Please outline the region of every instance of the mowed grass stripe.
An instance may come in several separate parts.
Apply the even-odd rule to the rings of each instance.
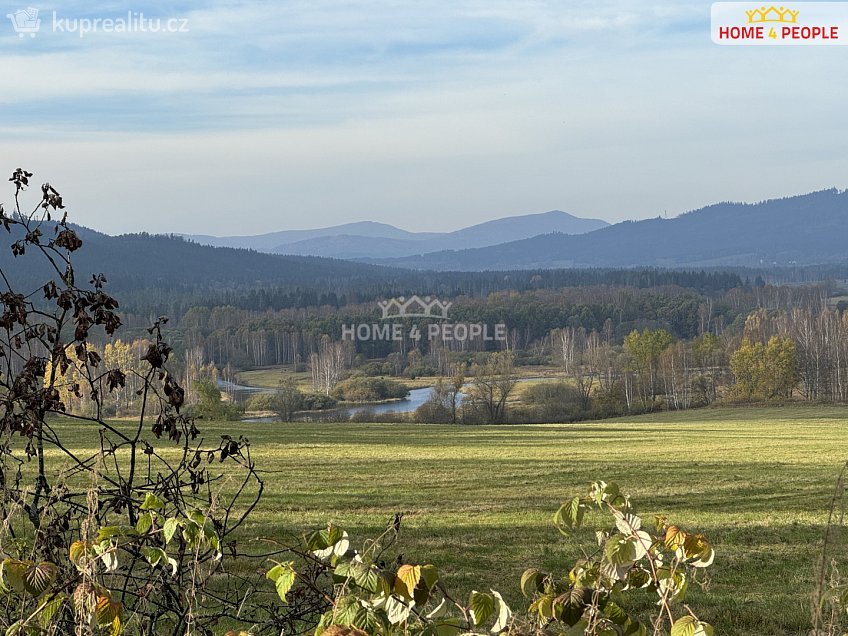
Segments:
[[[450,587],[465,595],[472,589],[498,588],[516,608],[523,605],[517,582],[524,567],[535,566],[565,573],[580,551],[550,525],[550,516],[564,499],[584,491],[592,480],[617,481],[632,497],[644,519],[663,512],[686,529],[704,531],[716,546],[717,557],[706,589],[692,588],[688,602],[723,634],[805,634],[809,629],[809,604],[818,552],[836,475],[848,455],[848,409],[835,407],[715,409],[660,414],[587,424],[483,427],[375,424],[285,424],[203,423],[203,433],[210,441],[225,432],[247,435],[258,465],[266,470],[266,497],[245,532],[246,536],[290,537],[330,521],[346,527],[356,542],[378,534],[395,511],[406,513],[400,549],[409,561],[434,563],[441,569]],[[75,430],[77,445],[87,438]]]

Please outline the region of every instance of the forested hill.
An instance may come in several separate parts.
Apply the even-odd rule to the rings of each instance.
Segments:
[[[84,244],[73,256],[78,282],[86,283],[92,274],[105,273],[109,290],[119,298],[124,309],[178,315],[191,306],[231,305],[253,310],[313,307],[321,305],[339,306],[413,294],[426,295],[483,297],[496,291],[546,289],[603,285],[633,287],[677,286],[708,293],[719,293],[744,284],[737,274],[725,272],[638,270],[538,270],[499,272],[435,272],[398,269],[324,258],[274,255],[239,249],[202,246],[178,237],[143,234],[110,236],[82,227],[74,227]],[[13,258],[9,246],[23,235],[11,236],[0,230],[0,268],[17,289],[31,291],[43,285],[52,275],[30,245],[25,256]],[[44,236],[52,236],[52,230],[44,227]]]
[[[669,219],[658,218],[634,222],[624,222],[583,235],[548,234],[491,247],[453,251],[442,251],[413,257],[370,261],[405,267],[428,269],[461,270],[513,269],[571,267],[694,267],[739,266],[762,268],[846,262],[848,257],[848,192],[831,189],[805,195],[750,204],[720,203]]]
[[[324,258],[270,255],[243,249],[206,247],[174,236],[139,234],[109,236],[83,227],[73,226],[84,246],[72,255],[78,277],[88,277],[93,273],[105,273],[111,289],[118,291],[130,291],[147,288],[166,290],[183,288],[194,289],[245,289],[269,285],[320,289],[388,281],[402,270]],[[0,252],[0,266],[18,282],[30,284],[43,284],[47,269],[42,259],[25,257],[14,259],[4,245]],[[12,243],[21,236],[5,236],[4,232],[0,237],[0,245]],[[43,232],[46,237],[52,236],[52,230],[44,228]]]

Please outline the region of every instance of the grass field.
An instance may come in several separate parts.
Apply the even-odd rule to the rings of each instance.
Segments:
[[[593,479],[615,480],[632,495],[638,511],[645,516],[662,512],[686,529],[703,531],[714,543],[717,555],[706,590],[692,589],[687,601],[722,634],[804,634],[809,628],[809,605],[817,556],[835,478],[848,453],[847,408],[791,407],[762,409],[721,409],[662,414],[589,424],[485,427],[339,424],[228,424],[250,437],[258,462],[269,470],[267,496],[249,531],[253,536],[285,536],[332,521],[347,528],[355,541],[377,534],[396,510],[406,513],[400,548],[409,560],[437,564],[453,590],[498,588],[515,608],[524,605],[517,587],[521,572],[528,565],[562,571],[578,551],[550,525],[550,514],[570,495],[581,493]],[[222,425],[206,424],[203,433],[212,438]]]

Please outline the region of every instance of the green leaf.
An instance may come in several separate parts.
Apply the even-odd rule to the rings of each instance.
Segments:
[[[41,631],[34,627],[27,626],[24,619],[21,619],[12,624],[6,631],[4,636],[40,636]]]
[[[626,501],[621,494],[619,486],[614,482],[609,483],[602,481],[592,483],[590,495],[598,505],[607,502],[615,506],[620,505]]]
[[[387,618],[392,625],[397,625],[406,622],[410,615],[412,606],[406,603],[392,595],[385,598],[383,603]]]
[[[652,581],[652,574],[646,569],[637,567],[630,570],[628,573],[626,581],[627,589],[641,589],[649,586]]]
[[[657,580],[660,592],[668,595],[669,599],[673,601],[681,601],[685,596],[688,586],[688,581],[685,573],[680,570],[672,570],[667,567],[657,568]]]
[[[64,605],[68,598],[66,595],[62,594],[51,595],[36,611],[38,622],[44,630],[48,629],[54,617]]]
[[[357,564],[350,562],[341,562],[333,569],[334,581],[340,583],[352,576],[352,569]]]
[[[63,594],[52,595],[46,600],[26,619],[19,620],[9,626],[5,632],[5,636],[40,636],[46,633],[54,633],[50,628],[53,618],[62,607],[66,601],[68,597]],[[35,619],[36,624],[30,619]]]
[[[167,554],[161,548],[145,546],[141,548],[141,553],[151,566],[154,567],[163,560],[167,561]]]
[[[608,539],[604,550],[604,554],[606,561],[614,566],[623,566],[633,564],[639,557],[639,549],[637,545],[637,541],[632,537],[624,537],[620,535],[614,535]]]
[[[152,493],[147,493],[145,499],[140,508],[141,510],[148,511],[158,511],[163,509],[165,504],[159,497]]]
[[[330,524],[327,529],[323,529],[310,534],[307,539],[307,547],[312,551],[322,550],[334,545],[340,541],[346,536],[346,532],[337,526]]]
[[[439,581],[439,575],[436,567],[430,564],[421,566],[421,579],[428,590],[432,590]]]
[[[666,533],[664,539],[665,546],[670,550],[676,550],[684,545],[686,537],[686,533],[676,526],[672,525],[666,528]]]
[[[592,597],[592,590],[575,586],[570,588],[564,593],[555,599],[551,606],[551,615],[557,617],[567,624],[572,625],[578,622],[583,615],[585,608],[593,602]]]
[[[266,573],[266,578],[274,582],[276,590],[283,603],[287,602],[286,596],[293,585],[296,577],[296,572],[294,569],[294,562],[289,562],[279,563]]]
[[[520,583],[520,588],[524,596],[527,597],[535,593],[542,592],[545,575],[539,570],[535,568],[526,569],[522,575]]]
[[[326,529],[312,533],[307,539],[307,546],[318,558],[335,560],[333,559],[345,555],[349,549],[349,541],[347,532],[336,526],[331,525]]]
[[[358,613],[356,619],[356,626],[368,634],[384,634],[391,633],[391,624],[388,619],[383,613],[375,611],[362,607]]]
[[[588,625],[588,621],[582,618],[565,632],[565,636],[585,636]]]
[[[381,576],[379,570],[373,565],[362,563],[355,563],[350,567],[350,572],[356,585],[366,591],[373,593],[379,592],[381,588]]]
[[[189,519],[188,521],[182,524],[182,536],[189,550],[194,550],[199,544],[202,537],[202,526],[200,525],[194,520]]]
[[[105,547],[101,549],[99,556],[107,572],[114,572],[118,567],[118,558],[116,553],[116,549],[109,547],[108,542]]]
[[[553,617],[553,597],[549,595],[544,595],[537,598],[533,601],[527,611],[531,613],[536,613],[541,621],[545,622]]]
[[[691,616],[683,616],[674,623],[671,630],[671,636],[695,636],[698,620]]]
[[[136,524],[136,531],[140,534],[145,534],[149,531],[152,526],[153,522],[153,518],[151,513],[146,513],[140,516]]]
[[[168,545],[176,533],[180,526],[180,522],[177,518],[173,517],[168,519],[164,522],[163,529],[163,536],[166,546]]]
[[[629,619],[628,614],[620,606],[613,602],[608,602],[603,609],[603,615],[615,624],[621,626],[625,625]]]
[[[623,534],[627,536],[631,535],[641,529],[641,518],[631,513],[624,513],[616,511],[614,516],[617,529]]]
[[[338,625],[347,626],[354,625],[361,608],[359,601],[355,596],[348,595],[342,597],[336,602],[333,614],[333,622]]]
[[[554,524],[558,527],[564,527],[568,529],[574,529],[581,526],[585,512],[585,506],[579,497],[576,497],[561,506],[554,516]]]
[[[631,620],[624,627],[623,632],[623,636],[647,636],[648,634],[647,628],[640,622]]]
[[[193,523],[199,528],[203,528],[206,523],[206,517],[201,510],[197,509],[193,509],[188,516],[189,521]]]
[[[470,595],[468,608],[475,626],[479,626],[486,622],[493,614],[495,610],[495,602],[493,597],[486,593],[481,593],[473,590]]]
[[[142,547],[141,550],[142,554],[152,567],[167,564],[171,567],[172,575],[176,574],[179,565],[175,559],[168,557],[167,553],[162,549],[157,547]]]
[[[120,624],[120,620],[123,610],[123,605],[118,601],[112,600],[111,596],[108,593],[98,596],[95,609],[95,616],[97,625],[102,627],[111,626],[114,628],[115,624]]]
[[[321,636],[324,632],[332,623],[333,612],[332,610],[323,614],[319,620],[315,628],[314,632],[314,636]]]
[[[11,588],[15,591],[20,593],[25,592],[32,596],[37,597],[47,591],[55,579],[58,571],[56,565],[47,561],[36,564],[32,561],[21,561],[6,559],[3,563],[5,576]]]
[[[577,561],[575,565],[569,573],[569,580],[574,586],[582,588],[585,587],[594,588],[598,586],[601,575],[601,564],[597,562],[582,559]]]
[[[497,605],[497,618],[490,631],[493,633],[498,633],[506,629],[512,617],[512,613],[502,597],[497,591],[491,590]]]
[[[78,568],[83,568],[84,566],[83,559],[92,556],[94,553],[93,547],[90,542],[78,541],[74,541],[69,548],[69,561]]]
[[[446,620],[440,621],[434,625],[435,635],[438,636],[457,636],[461,631],[461,624],[459,619],[448,619]]]

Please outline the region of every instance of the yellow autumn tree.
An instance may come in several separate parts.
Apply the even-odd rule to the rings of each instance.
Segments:
[[[71,345],[67,345],[64,351],[68,364],[67,368],[63,374],[60,363],[54,373],[53,360],[48,360],[44,375],[44,386],[49,387],[51,382],[59,394],[60,399],[68,412],[77,412],[81,410],[85,401],[84,378],[83,364],[78,360],[75,348]],[[90,345],[88,350],[93,350]]]
[[[745,339],[738,350],[731,355],[730,366],[736,381],[734,389],[737,396],[748,399],[781,399],[790,397],[798,382],[797,356],[795,344],[789,337],[772,336],[766,344]]]

